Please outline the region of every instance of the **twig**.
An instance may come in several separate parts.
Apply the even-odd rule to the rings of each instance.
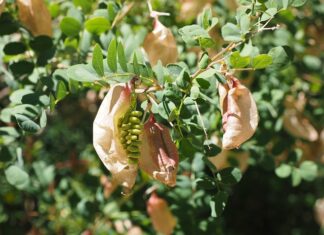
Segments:
[[[206,127],[205,127],[203,119],[198,106],[197,102],[195,101],[196,110],[197,110],[200,121],[203,128],[204,134],[205,134],[205,138],[208,139],[208,135],[206,129]]]
[[[128,4],[127,4],[122,10],[115,18],[112,24],[111,28],[114,28],[128,13],[133,7],[135,3],[136,2],[132,2]]]
[[[160,16],[170,16],[170,13],[165,12],[161,12],[155,11],[153,10],[152,5],[150,1],[151,0],[147,0],[147,4],[149,9],[150,15],[150,17],[154,18],[158,18]]]

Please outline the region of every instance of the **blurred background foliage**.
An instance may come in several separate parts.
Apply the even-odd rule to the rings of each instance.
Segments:
[[[210,202],[215,200],[215,190],[207,187],[197,187],[197,179],[212,175],[207,162],[202,160],[202,153],[190,144],[181,142],[180,149],[181,162],[176,187],[171,189],[150,180],[142,173],[132,193],[126,197],[121,195],[121,190],[111,185],[109,175],[94,151],[92,144],[92,123],[104,92],[100,84],[67,80],[63,69],[75,64],[91,62],[93,46],[97,43],[105,50],[115,35],[121,38],[129,55],[142,44],[146,34],[152,30],[152,23],[145,1],[101,1],[87,0],[59,1],[54,0],[46,2],[52,22],[52,30],[46,29],[31,30],[31,23],[26,22],[18,12],[17,1],[8,0],[0,17],[0,200],[0,234],[99,234],[156,234],[146,210],[146,203],[149,197],[146,191],[154,186],[159,196],[166,199],[177,222],[173,234],[215,234],[238,235],[246,234],[307,235],[323,234],[324,212],[314,209],[317,200],[324,197],[324,134],[323,129],[324,117],[323,60],[324,4],[322,0],[288,1],[294,6],[278,13],[271,22],[272,27],[279,23],[280,29],[265,31],[253,37],[253,46],[261,52],[266,53],[273,48],[284,47],[285,53],[278,54],[282,60],[262,70],[237,72],[237,76],[252,90],[259,109],[260,121],[256,135],[238,150],[223,153],[212,160],[219,169],[231,164],[239,167],[244,174],[242,180],[236,185],[225,190],[229,195],[223,215],[216,218],[210,216]],[[196,22],[196,17],[207,4],[219,21],[212,37],[216,43],[215,49],[219,50],[224,42],[221,36],[221,26],[234,21],[239,4],[256,3],[260,5],[286,1],[267,1],[231,0],[203,1],[187,0],[177,1],[153,0],[152,4],[155,10],[172,13],[170,17],[160,17],[161,22],[171,29],[177,41],[179,57],[193,72],[199,58],[200,48],[186,45],[177,31],[182,27]],[[221,130],[221,116],[216,107],[206,104],[201,107],[210,131],[219,137]],[[14,114],[22,114],[32,118],[27,120]],[[300,118],[299,122],[288,121],[296,117]]]

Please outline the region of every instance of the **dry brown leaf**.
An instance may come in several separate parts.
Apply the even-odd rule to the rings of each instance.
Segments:
[[[147,203],[147,211],[149,215],[153,225],[154,229],[158,232],[164,235],[171,235],[176,224],[176,219],[171,212],[167,203],[164,199],[158,197],[156,193],[152,193]]]
[[[152,114],[149,119],[145,124],[141,138],[142,144],[140,148],[141,155],[139,161],[139,167],[144,171],[155,179],[160,181],[165,184],[173,187],[176,183],[176,178],[179,159],[177,149],[171,138],[168,128],[161,124],[157,123]]]
[[[256,104],[252,95],[248,88],[241,84],[238,79],[234,78],[233,76],[229,76],[227,84],[219,84],[218,88],[219,92],[220,100],[220,105],[222,113],[223,128],[225,132],[222,139],[222,149],[231,149],[239,147],[243,143],[250,138],[251,138],[256,130],[259,120],[257,108]]]
[[[143,45],[144,49],[148,56],[150,62],[153,66],[161,59],[162,65],[166,65],[170,63],[174,63],[177,61],[178,55],[176,41],[170,29],[166,28],[156,17],[154,20],[154,28],[152,32],[147,35],[144,41]]]
[[[43,35],[52,36],[52,22],[50,13],[44,1],[45,0],[17,0],[19,18],[22,24],[35,36]]]
[[[112,173],[113,183],[121,184],[127,189],[131,189],[135,183],[137,172],[137,165],[129,164],[127,154],[120,142],[120,135],[118,125],[118,120],[129,110],[131,99],[131,91],[127,84],[117,84],[112,86],[103,101],[99,109],[93,125],[93,144],[97,153],[107,169]]]

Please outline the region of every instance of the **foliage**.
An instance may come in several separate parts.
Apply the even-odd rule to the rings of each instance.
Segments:
[[[80,234],[87,231],[91,234],[122,234],[133,225],[139,226],[146,234],[155,234],[146,209],[147,189],[155,189],[160,196],[166,199],[177,220],[174,234],[250,234],[252,230],[258,234],[266,231],[268,224],[258,230],[249,220],[242,220],[252,226],[251,230],[238,222],[238,217],[259,217],[255,213],[265,213],[273,206],[289,217],[307,211],[308,217],[316,199],[323,196],[323,151],[319,134],[314,142],[285,128],[285,117],[291,109],[311,124],[315,132],[323,134],[324,118],[323,57],[321,37],[324,11],[320,1],[282,0],[239,0],[239,7],[231,1],[215,1],[193,20],[176,17],[183,2],[152,0],[153,9],[171,13],[168,17],[159,16],[159,20],[171,30],[176,39],[179,54],[177,64],[150,64],[141,47],[146,36],[152,29],[152,19],[145,1],[101,1],[87,0],[61,1],[51,0],[47,4],[52,20],[53,36],[34,36],[32,30],[22,23],[15,1],[8,1],[0,18],[0,182],[0,234],[23,234],[29,231],[59,234]],[[135,78],[142,90],[141,111],[150,110],[158,121],[169,127],[181,157],[176,187],[170,188],[150,179],[145,173],[140,172],[132,194],[122,197],[120,188],[110,189],[108,173],[92,148],[92,123],[103,94],[111,85],[128,82]],[[251,167],[245,175],[239,158],[230,158],[231,165],[213,164],[208,158],[223,153],[217,141],[222,135],[222,116],[216,84],[225,84],[227,73],[235,74],[252,92],[259,111],[260,121],[255,135],[238,149],[232,150],[229,155],[249,154],[248,163]],[[271,234],[313,234],[320,233],[313,220],[304,218],[290,223],[291,227],[281,226]],[[289,107],[287,100],[292,99],[295,105],[302,95],[305,101],[302,109]],[[272,209],[271,223],[284,223],[274,218],[280,214]],[[266,198],[267,208],[263,208],[257,202]],[[254,211],[254,199],[260,211]],[[118,229],[118,222],[127,229]]]

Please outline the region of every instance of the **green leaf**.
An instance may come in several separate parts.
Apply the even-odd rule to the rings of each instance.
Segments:
[[[29,176],[27,173],[17,166],[13,165],[12,165],[5,170],[5,175],[8,182],[16,188],[21,190],[26,188],[29,184]]]
[[[209,57],[207,53],[204,53],[201,58],[199,62],[199,68],[202,69],[203,69],[207,68],[209,60]]]
[[[16,55],[24,53],[27,49],[26,45],[24,43],[20,42],[11,42],[7,44],[6,44],[3,49],[4,53],[7,55]]]
[[[54,180],[55,174],[55,169],[53,165],[48,165],[43,161],[36,161],[38,162],[33,162],[32,166],[36,174],[38,180],[43,187],[46,186],[47,186]]]
[[[110,22],[106,19],[103,17],[95,17],[90,19],[85,22],[85,26],[86,30],[90,32],[90,33],[99,34],[100,34],[110,29]]]
[[[225,76],[222,74],[218,72],[216,72],[215,75],[218,82],[222,84],[226,84],[227,81],[226,80]]]
[[[136,53],[134,53],[133,60],[133,70],[136,75],[140,75],[140,66],[139,66]]]
[[[197,25],[188,25],[190,26],[186,26],[180,29],[179,32],[186,44],[190,45],[191,46],[196,45],[200,38],[211,39],[207,31],[202,28],[201,26]],[[207,42],[202,42],[200,43],[204,44]]]
[[[268,55],[272,57],[272,61],[271,68],[280,69],[285,67],[289,65],[291,60],[292,55],[290,54],[291,50],[289,47],[285,46],[283,47],[280,46],[272,48],[269,52]]]
[[[299,7],[304,5],[307,1],[308,0],[293,0],[292,5],[294,7]]]
[[[269,55],[265,54],[261,54],[253,58],[252,63],[252,67],[256,69],[262,69],[267,67],[272,64],[272,57]]]
[[[42,35],[34,38],[30,43],[30,47],[35,51],[39,52],[43,52],[50,49],[54,46],[52,39],[50,37],[43,35]]]
[[[68,68],[67,73],[68,78],[76,81],[85,82],[92,82],[100,80],[100,79],[97,75],[96,71],[91,67],[93,66],[82,64],[77,64],[79,65],[74,65]]]
[[[34,63],[27,61],[22,60],[22,61],[15,62],[11,64],[10,65],[9,67],[13,74],[18,77],[25,75],[33,74],[31,73],[33,72],[35,65],[34,67]]]
[[[318,167],[315,162],[309,161],[303,161],[299,167],[300,171],[300,173],[302,178],[307,181],[311,181],[315,179],[317,176],[318,171]]]
[[[240,169],[231,167],[227,168],[226,168],[220,171],[217,176],[220,180],[221,182],[225,184],[232,185],[237,183],[241,180],[242,176]]]
[[[299,169],[295,168],[294,168],[292,172],[292,184],[294,187],[298,186],[301,182],[302,179],[301,174]]]
[[[211,216],[215,218],[221,217],[220,216],[223,212],[227,203],[228,198],[228,194],[224,191],[220,191],[213,197],[212,198],[210,202],[211,212]]]
[[[115,10],[115,6],[114,2],[110,1],[107,3],[107,9],[110,22],[113,22],[114,18],[115,20],[116,14],[117,14]]]
[[[45,108],[42,112],[40,119],[40,127],[42,128],[46,127],[47,122],[47,118],[46,111]]]
[[[241,30],[237,27],[239,26],[232,24],[234,23],[226,23],[222,28],[221,30],[222,36],[223,37],[225,41],[238,42],[242,40],[241,35]]]
[[[221,152],[221,148],[220,148],[216,145],[212,142],[214,141],[209,140],[205,140],[204,143],[203,148],[204,146],[204,152],[206,156],[211,157],[215,156]]]
[[[93,51],[92,65],[94,69],[100,77],[104,76],[104,72],[103,57],[102,50],[98,43],[96,44]]]
[[[15,114],[15,117],[20,128],[27,132],[31,133],[35,133],[39,131],[41,129],[39,125],[37,124],[32,120],[26,116],[19,114]]]
[[[60,82],[59,80],[57,85],[56,92],[56,101],[54,102],[58,103],[61,100],[65,98],[68,93],[65,83],[65,82],[60,80]]]
[[[282,0],[283,9],[287,9],[289,5],[289,0]]]
[[[194,100],[198,99],[200,92],[199,87],[197,85],[193,85],[190,90],[190,97]]]
[[[115,38],[113,39],[112,39],[109,45],[107,53],[107,63],[109,67],[112,72],[116,72],[117,70],[117,42]]]
[[[185,89],[189,86],[190,82],[190,76],[186,71],[184,68],[176,79],[176,82],[177,86],[183,89]]]
[[[78,35],[81,29],[81,25],[79,21],[76,19],[72,17],[68,17],[68,16],[63,18],[60,24],[60,28],[62,32],[66,35],[70,37],[74,37]]]
[[[250,16],[249,16],[246,14],[242,14],[240,17],[240,25],[241,33],[244,34],[248,33],[250,28]]]
[[[164,71],[163,66],[161,61],[158,61],[156,65],[153,68],[154,74],[155,72],[155,77],[156,77],[159,83],[159,84],[163,85],[165,81],[164,80]]]
[[[127,66],[127,62],[125,54],[123,45],[122,43],[118,43],[117,49],[118,57],[118,61],[123,71],[127,72],[128,70]]]
[[[277,8],[270,8],[268,9],[262,14],[261,21],[265,21],[268,20],[274,16],[277,12]]]
[[[216,184],[215,180],[213,178],[206,176],[207,177],[199,178],[195,181],[196,187],[197,190],[201,189],[206,190],[211,190],[216,188],[217,187]]]
[[[91,11],[92,5],[92,1],[90,0],[91,1],[87,0],[73,0],[74,5],[76,6],[80,6],[85,13],[87,13]]]
[[[281,178],[286,178],[290,176],[292,171],[292,167],[290,165],[286,164],[281,164],[280,166],[276,168],[275,172],[278,177]]]
[[[250,64],[250,57],[247,56],[245,57],[240,56],[240,52],[236,51],[235,52],[231,54],[230,59],[230,63],[233,68],[243,68]]]
[[[217,71],[215,70],[217,69],[210,68],[206,70],[198,75],[197,78],[207,79],[215,75]]]

